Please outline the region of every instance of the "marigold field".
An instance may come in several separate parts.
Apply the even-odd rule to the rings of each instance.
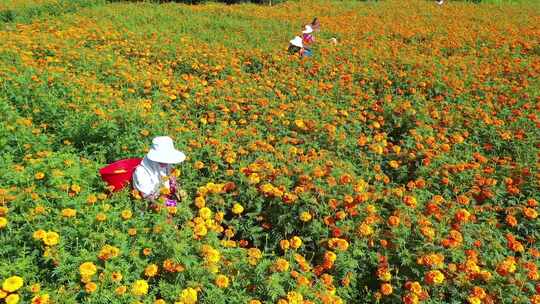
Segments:
[[[440,7],[431,1],[334,2],[324,1],[292,1],[274,6],[205,4],[195,5],[92,1],[37,1],[0,0],[0,303],[172,303],[293,303],[540,303],[540,206],[540,4],[476,4],[449,1]],[[188,157],[175,171],[186,195],[180,205],[151,210],[131,188],[112,193],[98,175],[98,169],[118,159],[144,156],[154,136],[169,135]],[[287,43],[316,15],[322,26],[310,59],[287,54]],[[335,46],[327,41],[334,36],[340,42]]]

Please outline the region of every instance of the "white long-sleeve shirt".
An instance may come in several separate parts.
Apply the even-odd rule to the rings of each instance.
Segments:
[[[133,174],[133,184],[135,188],[139,191],[144,198],[157,198],[160,193],[160,189],[163,187],[169,188],[169,182],[168,177],[171,171],[171,167],[172,166],[168,165],[162,168],[159,163],[152,161],[145,157],[139,166],[137,166]]]

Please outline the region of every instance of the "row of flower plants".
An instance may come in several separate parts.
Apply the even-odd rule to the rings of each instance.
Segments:
[[[109,4],[24,24],[12,24],[0,31],[0,285],[0,303],[250,303],[540,303],[539,261],[540,139],[540,15],[534,6],[498,6],[449,3],[441,7],[425,1],[367,2],[299,2],[270,7],[126,3]],[[183,190],[181,204],[151,210],[131,188],[113,194],[99,178],[98,168],[121,158],[144,156],[153,136],[170,135],[189,158],[175,170]],[[315,15],[323,25],[312,58],[300,58],[285,51],[291,35]],[[338,46],[326,42],[329,37],[338,37]]]

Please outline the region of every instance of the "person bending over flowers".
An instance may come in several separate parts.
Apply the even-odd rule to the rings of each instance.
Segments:
[[[172,207],[177,205],[176,199],[185,195],[182,190],[178,189],[178,185],[176,177],[173,173],[173,165],[181,163],[187,158],[184,153],[175,149],[172,138],[165,136],[160,136],[153,139],[151,148],[140,164],[136,168],[133,174],[133,182],[134,188],[140,192],[141,196],[152,203],[152,207],[155,208],[159,206],[158,203],[163,202],[165,206]]]

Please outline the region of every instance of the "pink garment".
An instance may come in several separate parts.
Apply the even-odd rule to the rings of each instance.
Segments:
[[[314,38],[313,35],[309,34],[303,34],[303,38],[302,36],[303,42],[305,44],[310,44],[314,42]]]

